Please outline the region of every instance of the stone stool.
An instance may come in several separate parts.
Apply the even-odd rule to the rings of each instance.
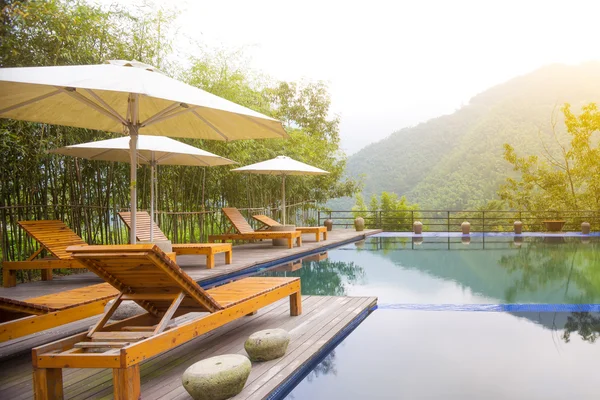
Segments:
[[[146,312],[146,310],[133,301],[127,300],[122,302],[116,310],[111,317],[111,320],[118,321],[133,317]],[[105,313],[110,309],[115,300],[114,299],[109,301],[106,305],[104,309]]]
[[[290,336],[288,332],[282,329],[270,329],[253,333],[246,341],[244,347],[249,356],[252,361],[269,361],[283,356],[287,349],[290,340]]]
[[[249,359],[243,355],[233,354],[228,354],[209,358],[198,362],[187,368],[183,375],[182,380],[183,386],[194,400],[224,400],[239,394],[243,389],[251,370],[251,363]]]
[[[291,231],[292,232],[296,231],[296,227],[295,225],[291,225],[287,224],[289,225],[281,225],[271,226],[268,231],[280,231],[287,232]],[[273,239],[272,242],[273,246],[288,246],[288,242],[287,239]]]

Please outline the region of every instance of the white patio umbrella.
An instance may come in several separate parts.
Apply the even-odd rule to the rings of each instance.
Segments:
[[[134,61],[117,60],[98,65],[10,68],[0,68],[0,117],[4,118],[93,129],[128,134],[130,139],[131,184],[130,182],[132,222],[130,243],[135,243],[136,233],[136,159],[137,139],[139,134],[223,140],[228,140],[288,137],[281,122],[219,97],[166,76],[151,66]]]
[[[150,204],[151,224],[155,219],[154,215],[155,207],[154,201],[156,165],[173,165],[202,166],[206,167],[235,164],[236,162],[203,150],[163,136],[153,136],[139,135],[137,147],[137,163],[151,165],[151,199]],[[125,137],[98,141],[68,146],[48,151],[52,153],[95,160],[122,162],[130,162],[129,138]],[[150,229],[150,240],[153,240],[154,229]]]
[[[232,171],[258,174],[277,175],[282,175],[282,224],[286,225],[285,200],[285,180],[287,175],[317,175],[328,174],[329,172],[295,160],[286,156],[279,156],[273,159],[234,169]]]

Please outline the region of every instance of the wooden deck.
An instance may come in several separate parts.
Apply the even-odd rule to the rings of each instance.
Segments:
[[[334,230],[329,233],[329,240],[316,242],[313,234],[303,235],[303,246],[290,249],[283,247],[275,247],[268,241],[234,246],[232,264],[225,264],[225,254],[217,254],[215,258],[215,269],[206,269],[206,256],[185,255],[177,257],[177,261],[192,278],[204,286],[212,281],[229,278],[245,272],[250,272],[263,265],[274,264],[286,259],[301,257],[308,253],[312,254],[348,241],[357,240],[380,232],[380,230],[366,230],[362,232],[357,232],[353,230]],[[53,280],[20,284],[11,288],[0,288],[0,297],[5,297],[20,300],[61,292],[104,282],[93,273],[89,272],[63,276],[55,276]],[[29,354],[31,348],[86,330],[97,321],[98,316],[63,325],[58,328],[0,343],[0,360],[20,354]]]
[[[253,363],[252,371],[244,389],[235,399],[263,399],[297,374],[308,372],[309,363],[322,354],[331,342],[339,338],[353,322],[358,322],[376,305],[377,299],[373,297],[335,297],[303,296],[303,314],[295,318],[289,315],[289,301],[283,300],[264,308],[255,315],[243,318],[199,337],[179,347],[141,363],[142,395],[144,399],[190,399],[181,382],[181,377],[186,368],[200,360],[220,354],[245,354],[243,343],[251,333],[264,329],[282,328],[290,332],[292,338],[285,357],[262,363]],[[107,369],[69,369],[64,371],[65,399],[92,399],[112,396],[112,371]],[[27,354],[0,362],[0,399],[28,399],[33,398],[31,356]]]
[[[381,230],[366,230],[360,233],[353,230],[340,229],[329,232],[329,240],[316,242],[312,234],[303,235],[303,246],[291,248],[273,246],[270,240],[233,246],[233,262],[225,265],[225,257],[223,253],[215,255],[215,268],[211,269],[206,268],[206,257],[201,255],[182,255],[177,257],[177,263],[183,268],[186,273],[203,286],[211,281],[225,279],[230,276],[246,271],[250,271],[258,266],[304,255],[308,253],[313,253],[323,248],[329,248],[348,241],[359,240],[367,236],[381,232]],[[104,282],[91,272],[56,277],[51,281],[40,281],[29,283],[23,283],[11,288],[0,288],[0,297],[5,297],[17,300],[23,300],[91,285]]]

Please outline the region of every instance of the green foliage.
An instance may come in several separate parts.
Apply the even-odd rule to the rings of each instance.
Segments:
[[[380,198],[372,194],[368,208],[361,194],[356,196],[356,204],[353,206],[352,211],[354,218],[359,217],[365,218],[365,225],[369,228],[380,228],[391,231],[411,230],[413,221],[420,217],[419,208],[419,204],[412,204],[408,202],[405,196],[399,198],[396,193],[382,192]]]
[[[117,7],[103,8],[78,0],[51,0],[40,2],[9,2],[2,10],[2,39],[0,43],[0,67],[84,64],[100,63],[108,59],[135,59],[161,68],[166,74],[178,77],[193,85],[283,121],[291,138],[287,140],[236,141],[231,143],[191,140],[185,142],[235,160],[241,165],[257,162],[283,154],[329,171],[329,175],[314,177],[291,177],[286,183],[288,204],[310,201],[323,202],[332,197],[353,195],[359,187],[353,180],[344,178],[345,158],[339,149],[339,118],[329,116],[330,100],[327,87],[322,83],[273,82],[248,70],[238,54],[223,52],[206,52],[192,60],[189,68],[182,68],[174,60],[171,26],[174,15],[166,11],[148,11],[143,8],[125,10]],[[48,155],[45,151],[56,147],[113,137],[117,135],[82,129],[0,120],[0,148],[2,184],[0,190],[0,205],[53,204],[81,204],[121,209],[128,206],[129,166],[125,164],[105,163]],[[159,167],[157,202],[158,209],[166,211],[197,211],[217,208],[226,204],[243,207],[276,207],[280,198],[281,181],[278,177],[245,175],[230,172],[230,168]],[[138,179],[139,207],[149,207],[149,169],[140,169]]]
[[[567,132],[570,139],[570,145],[564,145],[556,138],[561,150],[557,156],[546,152],[543,158],[536,155],[519,156],[511,145],[505,143],[505,158],[519,175],[517,178],[508,178],[498,193],[510,206],[520,210],[597,210],[600,205],[600,149],[598,142],[600,131],[600,113],[596,104],[592,103],[583,107],[581,113],[577,116],[571,110],[571,106],[567,103],[562,109]]]
[[[503,143],[511,143],[516,151],[539,156],[545,152],[545,146],[553,156],[560,155],[562,149],[555,143],[550,117],[557,104],[572,103],[575,110],[592,101],[600,101],[600,63],[595,62],[575,66],[551,65],[492,88],[474,97],[469,103],[452,114],[439,117],[413,127],[404,128],[381,141],[367,147],[348,158],[348,175],[357,178],[364,174],[364,197],[384,191],[405,195],[410,202],[416,202],[424,209],[472,209],[493,199],[497,199],[497,189],[507,178],[518,175],[503,158]],[[345,203],[335,203],[340,209],[349,209],[353,199],[346,199]],[[567,133],[557,129],[556,134],[561,142],[567,137]]]

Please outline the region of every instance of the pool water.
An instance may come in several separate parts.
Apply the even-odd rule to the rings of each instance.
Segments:
[[[288,395],[288,399],[371,399],[376,398],[443,399],[599,399],[598,366],[600,362],[600,314],[595,304],[600,303],[600,240],[562,237],[514,239],[510,237],[472,238],[468,242],[460,238],[426,238],[422,241],[396,237],[371,237],[366,240],[330,250],[327,255],[303,260],[302,265],[276,268],[263,275],[298,276],[302,277],[302,293],[307,295],[358,296],[377,296],[380,307],[365,320]],[[576,308],[579,312],[564,312],[564,303]],[[499,309],[510,309],[510,312],[494,312]],[[457,307],[466,311],[447,311]]]

